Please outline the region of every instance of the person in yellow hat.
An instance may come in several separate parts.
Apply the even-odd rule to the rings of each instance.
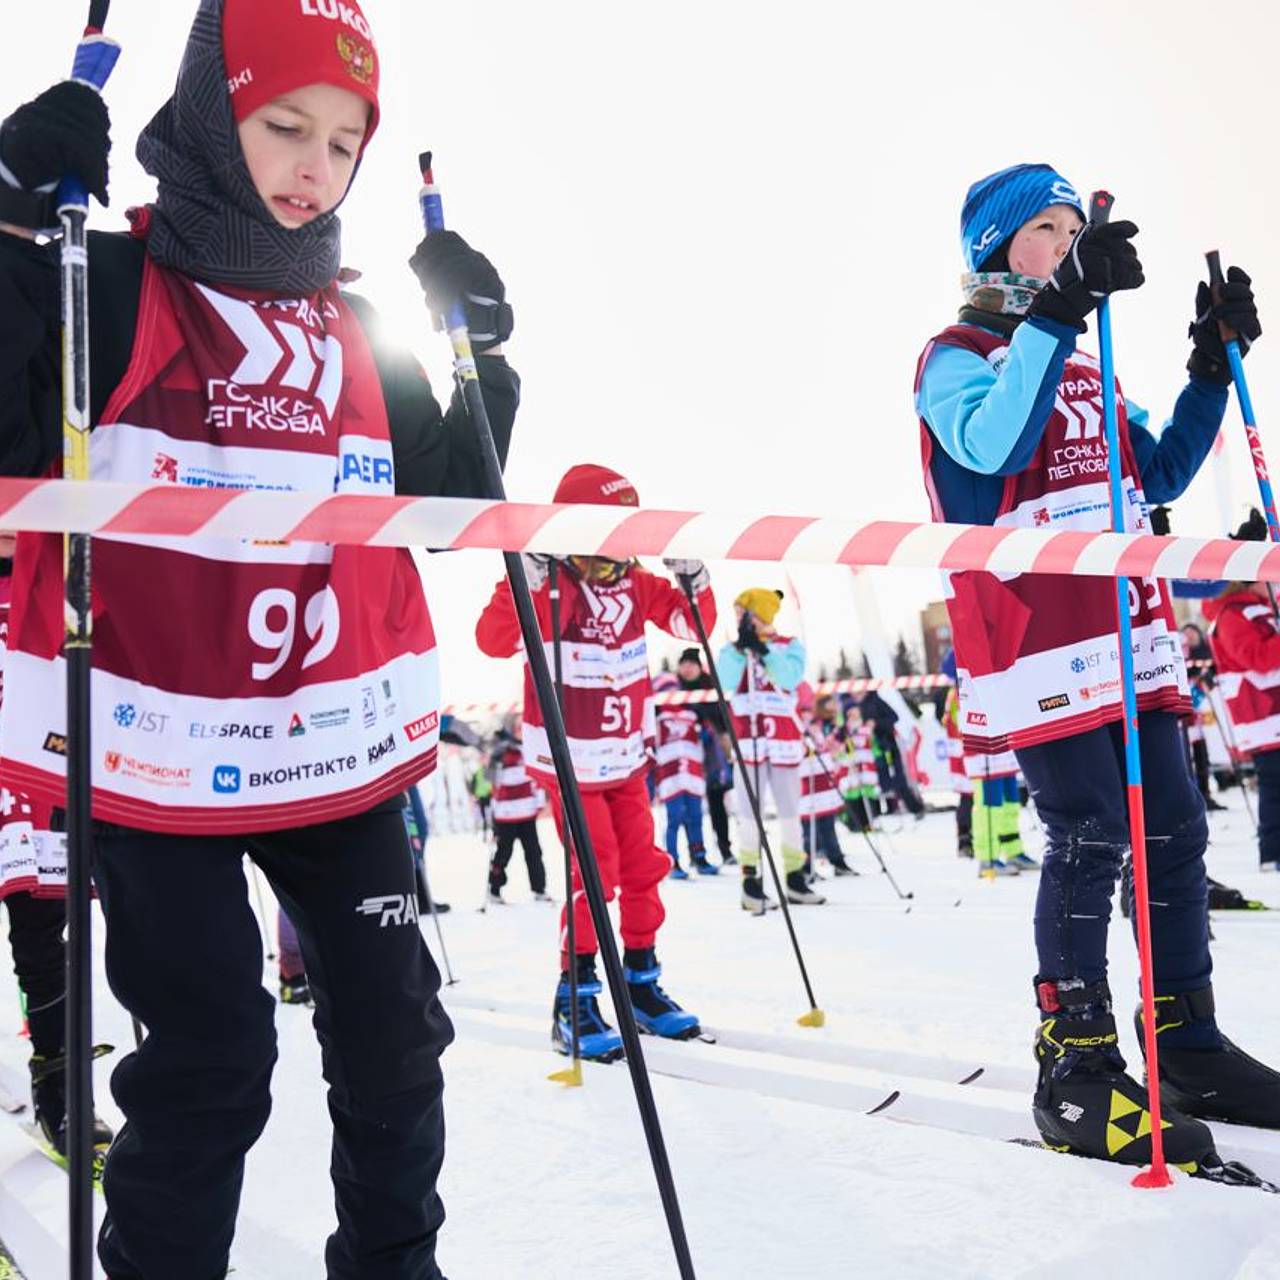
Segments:
[[[784,594],[768,588],[751,588],[741,593],[734,602],[738,627],[736,639],[720,651],[716,668],[731,703],[733,729],[741,745],[748,776],[759,797],[766,782],[773,797],[781,829],[781,853],[786,875],[787,901],[794,904],[820,904],[826,901],[806,883],[799,811],[801,785],[799,768],[806,752],[801,726],[796,714],[796,689],[803,679],[807,655],[801,640],[780,635],[774,625]],[[766,896],[760,876],[760,837],[750,810],[738,814],[743,909],[758,915],[775,905]]]

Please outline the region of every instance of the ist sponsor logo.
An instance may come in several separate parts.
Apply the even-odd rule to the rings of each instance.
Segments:
[[[405,724],[403,729],[410,742],[415,742],[438,728],[438,713],[434,710],[425,715]]]
[[[146,710],[140,711],[133,703],[119,703],[114,707],[113,720],[118,727],[141,733],[165,733],[170,715]]]

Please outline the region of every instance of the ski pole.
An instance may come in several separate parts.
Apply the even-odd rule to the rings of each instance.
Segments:
[[[992,811],[990,803],[990,754],[984,756],[984,775],[982,783],[982,795],[986,832],[985,850],[986,854],[985,869],[979,873],[993,884],[997,875],[995,865],[995,843]]]
[[[67,1096],[67,1149],[69,1181],[69,1259],[71,1280],[91,1280],[94,1246],[92,1053],[91,840],[92,773],[90,727],[90,691],[92,662],[91,555],[89,535],[71,532],[64,537],[65,659],[67,670],[67,831],[68,843],[67,1050],[69,1073]],[[91,420],[87,233],[89,195],[80,177],[67,175],[58,186],[56,200],[61,229],[63,476],[69,480],[88,481]],[[91,0],[86,27],[74,56],[71,78],[102,92],[120,55],[120,46],[103,35],[110,0]]]
[[[264,901],[261,883],[256,864],[250,859],[250,876],[254,887],[258,912],[264,936],[267,942],[267,961],[272,961],[278,958],[271,941],[273,934],[269,923],[270,919]]]
[[[1234,773],[1239,783],[1247,813],[1255,834],[1259,833],[1258,820],[1248,794],[1247,779],[1242,767],[1243,759],[1236,746],[1234,734],[1230,724],[1230,716],[1225,694],[1221,697],[1222,715],[1218,715],[1215,708],[1215,720]]]
[[[552,1073],[549,1079],[575,1088],[582,1085],[579,1033],[578,985],[576,939],[576,896],[573,890],[573,846],[571,833],[564,823],[564,874],[566,901],[565,912],[565,946],[570,1003],[571,1065],[568,1069]],[[555,696],[558,707],[563,715],[562,651],[561,646],[561,598],[558,561],[553,559],[548,562],[548,572],[553,650]]]
[[[437,935],[447,979],[446,985],[455,985],[458,981],[451,968],[443,933],[439,918],[439,913],[434,896],[431,890],[425,864],[425,842],[422,860],[415,860],[415,872],[428,904],[428,908],[434,924]]]
[[[614,1004],[632,1083],[681,1278],[691,1280],[695,1274],[676,1189],[637,1026],[610,921],[597,861],[592,847],[559,705],[554,691],[538,620],[520,554],[504,551],[504,562],[520,625],[527,661],[544,721],[564,809],[565,825],[572,837]],[[445,321],[453,351],[455,374],[479,443],[486,496],[497,501],[506,500],[502,472],[486,408],[462,307],[456,304]],[[418,157],[423,183],[419,202],[427,234],[444,230],[443,204],[433,178],[430,151]]]
[[[824,759],[810,727],[805,725],[797,715],[795,719],[829,784],[840,794],[834,778]],[[900,900],[908,901],[914,898],[914,891],[904,893],[893,876],[875,844],[871,839],[869,833],[864,830],[862,833],[879,865]],[[850,802],[842,796],[851,820],[855,817]]]
[[[1271,542],[1280,542],[1280,521],[1244,368],[1238,335],[1226,322],[1218,321],[1218,328],[1222,339],[1236,392]],[[1219,251],[1213,250],[1205,254],[1208,269],[1211,299],[1216,305],[1220,300],[1224,281]]]
[[[1131,1184],[1137,1187],[1162,1187],[1172,1184],[1164,1157],[1156,1027],[1149,889],[1137,702],[1132,650],[1129,578],[1121,574],[1115,582],[1122,683],[1124,739],[1136,918],[1140,964],[1152,1152],[1151,1167],[1136,1175]],[[1104,296],[1098,308],[1098,329],[1105,429],[1107,443],[1112,532],[1124,532],[1125,519],[1109,299]],[[1109,192],[1097,191],[1091,197],[1090,222],[1100,226],[1108,221],[1114,200]]]
[[[720,679],[704,622],[696,598],[691,577],[678,575],[706,659],[737,766],[756,824],[762,851],[770,870],[810,1008],[796,1020],[800,1026],[821,1027],[825,1024],[825,1014],[817,1003],[788,906],[784,886],[780,878],[767,836],[759,798],[759,772],[757,759],[755,772],[756,782],[754,787],[749,779],[740,742],[733,724],[733,716]]]

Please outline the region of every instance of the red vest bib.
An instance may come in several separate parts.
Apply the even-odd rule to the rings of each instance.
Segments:
[[[527,821],[537,817],[543,805],[543,794],[531,779],[525,768],[520,750],[514,746],[503,752],[499,765],[495,782],[493,809],[494,823],[517,823]]]
[[[665,802],[683,794],[701,797],[706,795],[703,752],[698,716],[690,709],[678,707],[664,707],[657,711],[656,770],[656,790],[658,800]]]
[[[806,753],[800,725],[796,717],[797,695],[778,688],[772,681],[762,661],[753,653],[748,652],[742,677],[730,699],[734,731],[740,743],[744,760],[748,764],[758,763],[784,767],[797,767]],[[791,642],[789,637],[773,636],[768,643],[784,647]]]
[[[961,704],[961,727],[967,749],[992,753],[1067,737],[1122,718],[1114,583],[1101,577],[963,571],[950,574],[948,608],[953,629]],[[1032,460],[1022,472],[1006,478],[995,526],[1100,532],[1111,528],[1108,482],[1108,450],[1102,420],[1102,388],[1096,360],[1077,350],[1066,362],[1053,409]],[[1188,710],[1185,668],[1168,599],[1158,579],[1131,579],[1130,610],[1139,709]],[[1145,503],[1129,438],[1125,402],[1117,382],[1116,391],[1126,532],[1148,531]],[[920,356],[916,386],[934,346],[954,346],[975,352],[999,370],[1009,339],[973,325],[955,325],[937,336]],[[923,464],[935,521],[945,518],[929,478],[934,437],[921,420]]]
[[[436,644],[418,574],[408,550],[227,540],[95,537],[93,547],[93,810],[96,817],[146,829],[197,834],[262,831],[327,821],[360,812],[431,772],[439,741]],[[394,493],[389,425],[374,357],[359,323],[335,287],[295,301],[209,288],[146,262],[132,360],[90,440],[94,479],[322,493]],[[20,539],[10,668],[12,695],[3,709],[0,778],[59,805],[64,793],[65,672],[62,657],[62,539],[34,534]]]

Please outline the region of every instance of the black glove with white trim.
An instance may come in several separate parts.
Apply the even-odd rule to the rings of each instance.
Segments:
[[[1193,342],[1193,351],[1187,365],[1190,374],[1225,385],[1231,384],[1232,376],[1218,322],[1226,324],[1235,334],[1242,357],[1247,354],[1251,345],[1262,333],[1250,277],[1242,268],[1230,266],[1221,287],[1219,301],[1214,304],[1209,284],[1201,280],[1197,289],[1194,318],[1187,333]]]
[[[29,193],[49,192],[66,176],[79,178],[104,207],[108,204],[109,153],[111,148],[109,112],[99,92],[77,81],[64,81],[46,90],[31,102],[17,108],[0,126],[0,177],[7,187]]]
[[[514,321],[512,308],[505,300],[505,287],[498,273],[487,257],[470,247],[459,234],[447,230],[433,233],[423,239],[409,263],[423,290],[437,330],[445,328],[446,316],[455,304],[461,304],[473,348],[477,352],[484,352],[505,342],[512,333]]]
[[[1110,294],[1124,290],[1136,289],[1144,283],[1143,269],[1132,240],[1139,230],[1132,221],[1100,224],[1087,223],[1081,228],[1047,284],[1034,298],[1028,310],[1029,317],[1039,315],[1071,326],[1082,333],[1086,330],[1086,318]]]

